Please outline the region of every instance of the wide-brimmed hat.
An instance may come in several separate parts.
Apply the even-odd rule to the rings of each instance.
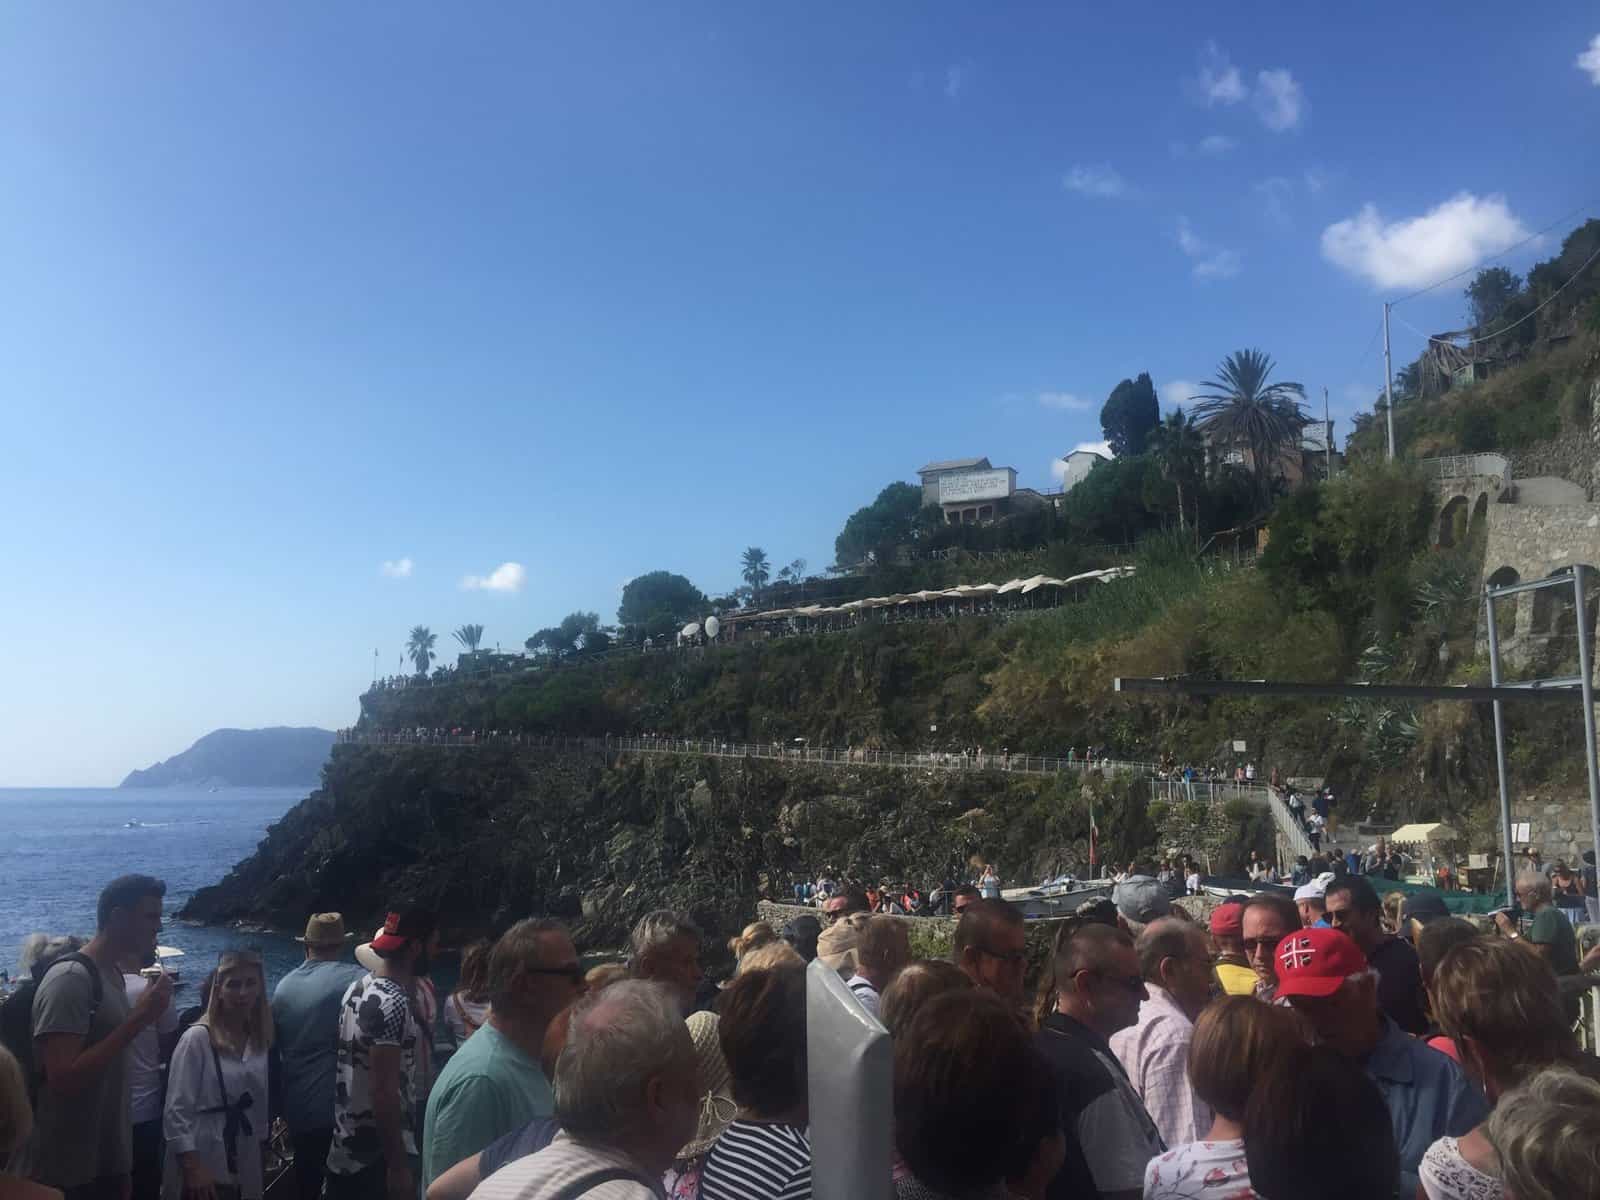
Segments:
[[[347,940],[354,937],[353,932],[347,932],[342,914],[337,912],[316,913],[307,920],[304,936],[295,938],[298,943],[314,946],[328,946],[341,945]]]
[[[692,1159],[708,1151],[736,1116],[738,1106],[731,1094],[731,1075],[720,1046],[718,1016],[710,1012],[696,1012],[685,1021],[696,1053],[697,1088],[700,1103],[698,1124],[693,1138],[681,1148],[677,1155],[678,1160]]]

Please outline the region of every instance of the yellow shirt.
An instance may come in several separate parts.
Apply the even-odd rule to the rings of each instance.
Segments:
[[[1255,971],[1251,968],[1230,963],[1218,963],[1215,968],[1220,983],[1227,995],[1253,995],[1258,981]]]

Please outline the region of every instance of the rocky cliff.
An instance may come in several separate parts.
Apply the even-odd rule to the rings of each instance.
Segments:
[[[321,788],[272,827],[258,849],[216,886],[199,890],[180,915],[209,922],[249,920],[292,929],[311,911],[338,910],[363,921],[404,897],[435,906],[454,937],[494,931],[531,912],[570,918],[586,945],[619,945],[639,915],[660,905],[689,909],[713,934],[731,933],[748,920],[758,897],[785,895],[793,877],[829,867],[869,880],[932,879],[978,855],[995,860],[1006,874],[1027,879],[1081,864],[1088,827],[1087,788],[1103,831],[1114,827],[1127,846],[1107,845],[1107,854],[1130,853],[1150,843],[1144,785],[1125,778],[1060,778],[1001,773],[806,766],[767,761],[661,755],[536,754],[504,748],[377,748],[342,746],[334,750]]]

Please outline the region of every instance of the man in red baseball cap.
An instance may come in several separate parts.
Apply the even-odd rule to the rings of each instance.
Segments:
[[[1337,929],[1312,927],[1285,936],[1276,947],[1277,995],[1307,1018],[1319,1041],[1345,1057],[1360,1062],[1385,1098],[1401,1159],[1401,1196],[1417,1195],[1419,1165],[1430,1144],[1441,1136],[1461,1136],[1487,1117],[1487,1102],[1451,1059],[1402,1031],[1378,1006],[1377,976],[1356,942]]]

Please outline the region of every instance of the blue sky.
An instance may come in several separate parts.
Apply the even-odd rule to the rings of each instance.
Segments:
[[[745,545],[824,567],[847,513],[929,459],[985,454],[1042,488],[1056,455],[1098,436],[1098,405],[1118,379],[1147,369],[1169,403],[1232,349],[1260,345],[1317,395],[1327,385],[1340,432],[1381,383],[1379,305],[1589,205],[1509,264],[1524,270],[1600,200],[1600,17],[1583,5],[1552,6],[1519,23],[1498,7],[1227,5],[688,4],[20,4],[10,8],[0,59],[1,412],[5,415],[0,605],[13,683],[0,701],[0,785],[107,784],[221,725],[350,724],[376,648],[392,671],[408,627],[477,621],[506,649],[578,606],[613,617],[621,583],[654,567],[683,571],[708,591],[732,587]],[[1464,309],[1455,284],[1397,310],[1417,329],[1453,328]],[[1396,362],[1415,355],[1418,338],[1396,325]],[[472,576],[521,586],[464,588]]]

